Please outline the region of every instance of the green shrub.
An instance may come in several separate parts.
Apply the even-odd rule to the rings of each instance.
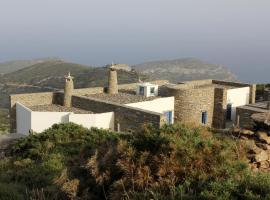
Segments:
[[[24,197],[23,193],[25,188],[20,185],[9,183],[0,183],[0,199],[3,200],[23,200],[24,198]]]
[[[151,126],[146,126],[144,130],[133,134],[116,133],[104,130],[94,129],[90,130],[74,124],[69,124],[58,124],[40,134],[26,137],[13,146],[9,158],[0,161],[0,194],[10,199],[31,199],[116,199],[170,199],[201,199],[205,200],[216,199],[270,199],[270,175],[251,172],[247,165],[237,153],[237,143],[225,137],[217,136],[204,127],[192,127],[180,124],[166,125],[160,129],[156,129]]]

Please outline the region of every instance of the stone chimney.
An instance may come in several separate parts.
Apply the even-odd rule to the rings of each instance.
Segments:
[[[118,85],[117,74],[117,70],[115,69],[113,63],[109,69],[108,85],[108,94],[118,94]]]
[[[63,106],[67,107],[71,107],[72,105],[72,96],[74,87],[73,78],[70,74],[69,72],[68,76],[65,77],[65,82],[64,95]]]

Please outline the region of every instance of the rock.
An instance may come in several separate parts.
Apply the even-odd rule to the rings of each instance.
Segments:
[[[256,146],[264,150],[269,150],[270,148],[270,146],[267,144],[262,143],[258,142],[257,141]]]
[[[250,166],[252,171],[254,172],[258,172],[259,168],[258,170],[258,165],[255,163],[251,163]]]
[[[249,135],[250,136],[255,134],[253,131],[245,129],[244,129],[240,131],[240,134],[245,135]]]
[[[256,154],[254,158],[255,162],[259,162],[266,161],[269,159],[268,153],[266,151],[262,151],[258,154]]]
[[[263,150],[256,146],[255,141],[253,140],[244,140],[242,141],[248,153],[254,154],[258,154],[262,152],[260,151],[264,151]]]
[[[260,141],[265,143],[270,144],[270,137],[268,137],[268,134],[264,132],[259,131],[258,130],[257,135]]]
[[[240,139],[244,140],[248,140],[250,139],[244,136],[241,136]]]
[[[263,161],[259,163],[259,168],[268,169],[270,167],[269,162],[270,161]]]

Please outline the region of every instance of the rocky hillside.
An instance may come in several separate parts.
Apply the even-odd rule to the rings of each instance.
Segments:
[[[19,70],[11,73],[5,74],[0,77],[0,90],[1,94],[0,99],[0,107],[7,107],[9,94],[24,93],[32,92],[49,91],[63,89],[64,83],[64,76],[70,72],[75,78],[75,88],[79,88],[101,86],[107,86],[107,81],[108,71],[107,67],[94,67],[82,65],[66,62],[62,60],[50,60],[33,65]],[[136,72],[132,71],[119,70],[118,75],[119,84],[137,82],[138,80],[138,75]]]
[[[170,60],[162,61],[148,62],[143,64],[139,64],[132,67],[138,72],[143,73],[150,77],[152,79],[166,79],[176,83],[178,82],[190,80],[209,79],[232,80],[237,80],[236,76],[230,71],[226,68],[220,65],[212,64],[196,59],[192,58],[183,58],[185,59]]]
[[[0,74],[4,74],[14,72],[16,71],[32,65],[48,61],[58,60],[55,58],[39,58],[41,59],[24,60],[19,60],[4,62],[0,63]]]

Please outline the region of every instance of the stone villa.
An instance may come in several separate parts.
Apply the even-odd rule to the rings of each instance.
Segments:
[[[138,83],[118,85],[117,78],[117,69],[112,66],[109,69],[109,83],[107,88],[99,87],[79,89],[74,89],[73,82],[73,78],[69,74],[66,78],[64,91],[10,95],[10,104],[11,130],[16,133],[27,134],[32,131],[37,132],[41,132],[56,123],[74,122],[88,128],[95,127],[120,131],[125,131],[132,132],[137,130],[145,124],[151,123],[154,127],[159,127],[166,123],[171,124],[177,122],[199,124],[222,129],[227,127],[232,122],[240,124],[242,118],[237,113],[239,108],[255,103],[256,85],[247,84],[214,80],[205,80],[191,81],[173,84],[165,80],[154,81],[149,83]]]

